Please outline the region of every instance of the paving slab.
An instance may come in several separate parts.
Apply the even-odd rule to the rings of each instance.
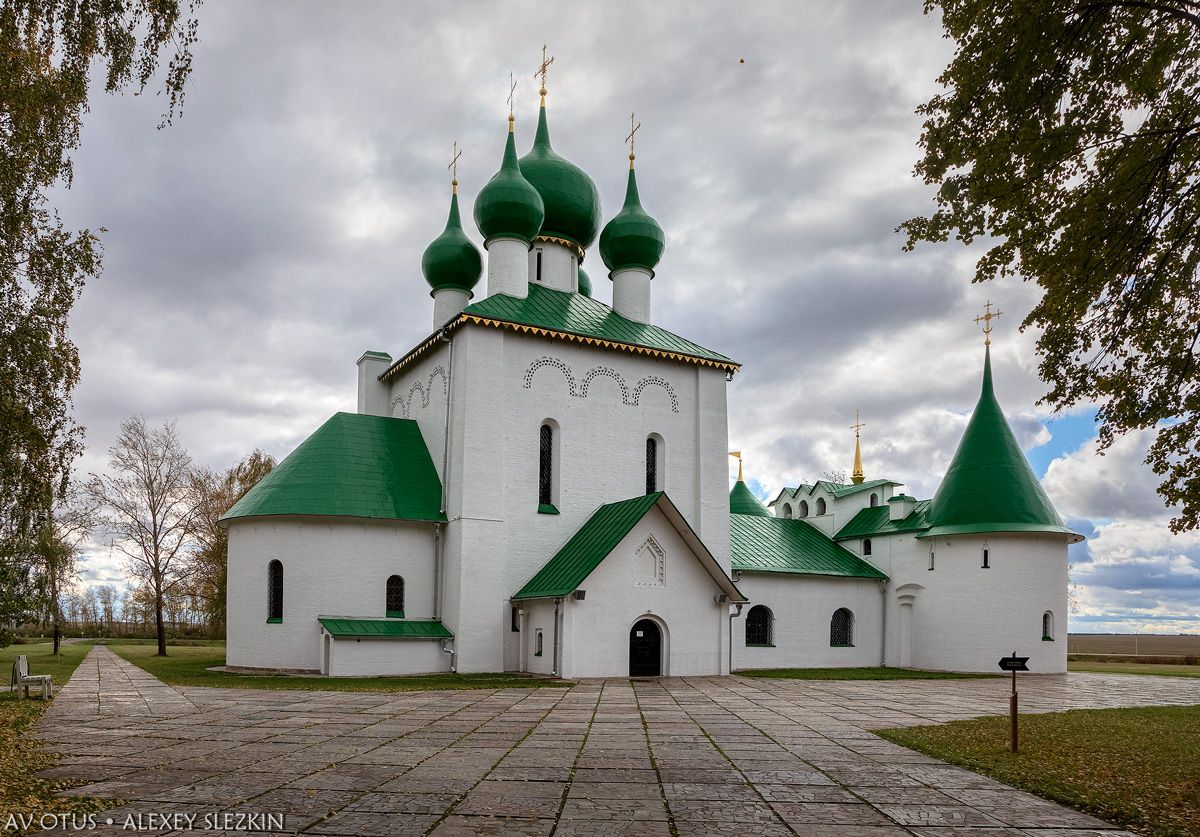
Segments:
[[[1122,837],[1107,823],[879,739],[869,731],[1006,713],[1009,684],[1003,679],[940,681],[793,681],[730,677],[585,680],[568,689],[519,689],[425,692],[300,692],[168,686],[102,646],[96,646],[65,685],[31,733],[63,758],[42,774],[87,782],[67,793],[122,799],[122,807],[99,818],[141,814],[283,814],[284,832],[320,835],[615,835],[813,835],[817,837],[971,837]],[[1074,674],[1026,677],[1021,687],[1023,712],[1200,703],[1200,679]]]

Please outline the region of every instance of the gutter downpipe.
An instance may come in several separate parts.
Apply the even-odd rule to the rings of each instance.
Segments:
[[[733,652],[733,622],[734,618],[740,616],[743,608],[743,603],[738,603],[733,606],[737,609],[729,612],[729,633],[728,642],[729,646],[728,653],[728,672],[731,676],[733,672],[732,658]]]
[[[881,658],[880,667],[886,667],[887,614],[887,590],[889,579],[884,578],[880,583],[880,590],[882,598],[881,619]]]
[[[560,677],[560,610],[562,601],[562,597],[555,597],[554,602],[555,607],[554,616],[553,657],[553,665],[552,676],[556,677]]]
[[[453,373],[453,342],[448,329],[442,328],[439,338],[448,344],[448,358],[446,378],[447,400],[444,428],[440,512],[445,516],[448,506],[449,458],[449,436],[451,420],[451,406],[453,390],[451,384]],[[441,620],[442,583],[444,556],[444,541],[441,530],[441,523],[434,523],[435,564],[434,569],[434,598],[433,619]]]

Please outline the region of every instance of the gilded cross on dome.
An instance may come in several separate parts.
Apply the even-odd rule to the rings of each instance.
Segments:
[[[985,346],[990,346],[990,335],[992,332],[991,320],[995,319],[1002,315],[1003,311],[991,311],[992,304],[989,299],[985,304],[985,314],[975,317],[975,321],[977,324],[981,322],[984,323],[982,330],[985,336]]]
[[[743,481],[743,463],[742,452],[740,451],[730,451],[729,456],[737,459],[739,468],[738,475],[738,481]]]
[[[631,130],[624,141],[629,145],[630,150],[629,154],[630,166],[632,169],[635,157],[635,146],[636,132],[641,128],[641,123],[636,121],[635,113],[631,112],[630,118]]]
[[[508,117],[510,124],[510,132],[512,129],[512,124],[514,121],[514,105],[513,107],[516,84],[512,72],[510,72],[510,90],[507,98],[507,102],[509,106],[509,113]]]
[[[552,55],[548,60],[546,56],[547,46],[544,44],[542,48],[542,60],[538,70],[534,73],[536,79],[540,74],[541,80],[540,95],[542,98],[542,104],[544,105],[547,92],[546,83],[548,68],[555,60]]]
[[[456,195],[458,182],[457,179],[457,162],[463,153],[457,147],[457,143],[455,140],[453,147],[451,161],[447,168],[452,171],[452,193]]]

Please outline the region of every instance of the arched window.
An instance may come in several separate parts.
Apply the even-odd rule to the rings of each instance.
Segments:
[[[769,609],[762,605],[756,605],[748,611],[745,625],[746,633],[745,641],[747,646],[768,646],[772,644],[773,615]]]
[[[878,507],[878,495],[873,492],[870,496],[870,507]]]
[[[932,572],[935,568],[935,551],[931,548],[929,553],[929,557],[928,570]]]
[[[272,560],[268,566],[268,621],[281,623],[283,615],[283,568],[280,560]]]
[[[816,515],[819,516],[826,514],[827,509],[826,502],[824,498],[817,498],[816,503]]]
[[[981,568],[990,568],[990,552],[988,547],[982,547],[982,559]]]
[[[865,556],[872,556],[872,540],[868,538],[863,540],[862,549],[862,554]]]
[[[793,519],[793,513],[792,508],[789,504],[785,503],[783,506],[783,512],[782,517],[786,519]]]
[[[1047,611],[1043,614],[1042,621],[1042,641],[1054,641],[1054,633],[1053,612]]]
[[[798,516],[801,518],[807,518],[809,515],[809,507],[807,501],[802,500],[799,505],[799,512]]]
[[[659,491],[661,486],[660,475],[660,442],[658,436],[652,435],[646,438],[645,474],[646,478],[646,495]]]
[[[386,593],[385,612],[387,617],[404,618],[404,579],[397,575],[392,575],[386,581]]]
[[[539,447],[539,497],[538,501],[540,506],[551,506],[553,502],[553,473],[554,429],[549,423],[545,423],[540,426]]]
[[[840,608],[834,612],[831,620],[830,637],[830,645],[836,647],[853,647],[853,615],[851,611],[845,608]]]

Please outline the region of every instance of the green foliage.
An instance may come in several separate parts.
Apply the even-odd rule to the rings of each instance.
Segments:
[[[225,665],[225,643],[215,643],[209,647],[178,647],[172,643],[169,657],[156,656],[154,647],[117,642],[107,644],[114,652],[170,685],[277,690],[342,691],[408,691],[458,689],[483,689],[549,687],[563,687],[574,685],[568,681],[545,679],[510,673],[442,674],[390,677],[336,677],[264,674],[241,674],[207,670]]]
[[[1200,665],[1192,664],[1173,664],[1097,661],[1088,660],[1084,661],[1073,661],[1068,664],[1068,670],[1074,671],[1182,677],[1195,677],[1200,678]]]
[[[0,625],[30,613],[34,606],[37,539],[50,524],[54,507],[66,492],[71,464],[82,451],[82,431],[71,416],[71,394],[79,378],[79,357],[68,333],[68,316],[86,281],[100,274],[101,255],[98,237],[90,230],[68,231],[47,203],[47,192],[57,184],[71,186],[71,155],[79,145],[82,118],[87,109],[91,67],[104,67],[104,91],[144,90],[158,69],[160,52],[172,51],[163,85],[169,99],[164,125],[178,112],[191,66],[191,47],[196,37],[196,19],[183,20],[179,0],[134,0],[100,3],[77,0],[13,0],[0,4],[0,222]],[[6,642],[7,630],[0,630],[0,644]]]
[[[858,668],[802,668],[756,669],[736,670],[734,675],[772,679],[821,680],[945,680],[990,678],[996,676],[989,674],[961,673],[882,667],[860,667]]]
[[[191,483],[197,515],[192,574],[188,590],[202,600],[210,629],[214,636],[224,636],[227,585],[228,531],[218,523],[220,518],[259,481],[273,469],[276,463],[273,457],[257,449],[223,473],[205,468],[193,469]]]
[[[940,9],[946,34],[959,49],[939,80],[947,90],[922,106],[924,155],[915,172],[938,188],[936,212],[903,223],[909,243],[988,238],[990,247],[976,265],[975,282],[1014,275],[1038,282],[1044,295],[1022,324],[1039,330],[1040,374],[1051,388],[1042,401],[1057,409],[1098,401],[1101,450],[1127,431],[1158,427],[1147,462],[1164,478],[1159,490],[1168,505],[1182,507],[1171,527],[1176,531],[1200,527],[1200,280],[1200,4],[1193,0],[1061,2],[1050,0],[926,0],[926,13]]]
[[[1083,811],[1142,834],[1164,837],[1200,834],[1200,761],[1196,757],[1196,743],[1200,738],[1200,706],[1083,710],[1020,716],[1020,753],[1008,752],[1008,716],[952,722],[944,725],[880,731],[881,737]]]

